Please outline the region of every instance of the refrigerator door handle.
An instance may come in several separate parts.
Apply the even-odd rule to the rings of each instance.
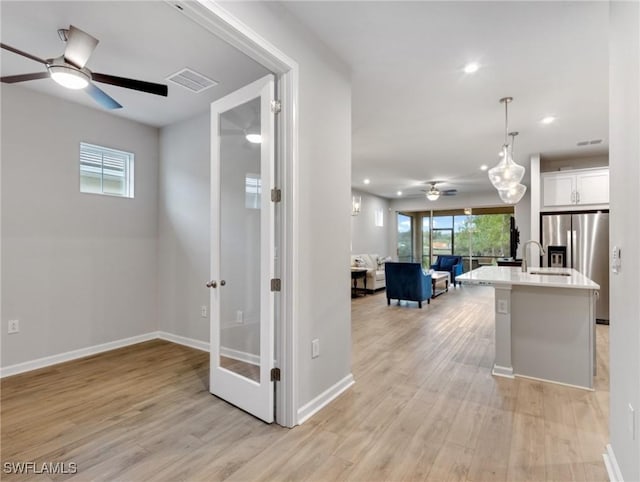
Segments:
[[[577,265],[578,261],[577,259],[573,257],[573,253],[576,253],[576,257],[578,254],[576,250],[577,248],[577,231],[572,229],[571,234],[572,234],[571,243],[572,254],[571,261],[571,268],[578,270],[578,269]]]
[[[567,251],[566,255],[567,257],[566,262],[567,268],[573,268],[573,248],[571,231],[569,229],[566,233],[566,241]]]

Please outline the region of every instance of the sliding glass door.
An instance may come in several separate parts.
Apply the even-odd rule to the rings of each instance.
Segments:
[[[413,240],[412,217],[398,212],[397,217],[397,251],[398,261],[403,262],[411,262],[413,258]]]

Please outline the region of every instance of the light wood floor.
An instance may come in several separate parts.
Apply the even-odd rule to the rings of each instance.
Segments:
[[[263,423],[208,394],[208,354],[162,341],[154,341],[2,380],[1,413],[2,461],[76,462],[80,471],[74,476],[21,477],[2,475],[4,480],[119,480],[124,481],[177,480],[387,480],[534,481],[607,480],[601,456],[607,441],[608,399],[608,327],[598,326],[598,374],[595,393],[522,379],[510,380],[491,377],[489,373],[493,357],[493,289],[481,287],[456,288],[419,310],[415,304],[387,307],[384,293],[353,299],[353,371],[357,384],[302,426],[290,430]]]

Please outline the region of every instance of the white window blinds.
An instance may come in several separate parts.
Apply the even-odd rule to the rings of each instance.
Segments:
[[[127,152],[81,142],[80,147],[80,192],[110,195],[134,198],[134,154]]]

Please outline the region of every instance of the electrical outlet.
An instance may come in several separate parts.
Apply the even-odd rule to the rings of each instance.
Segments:
[[[19,320],[9,320],[8,323],[8,334],[12,334],[19,333],[20,329],[19,328]]]
[[[508,314],[508,305],[507,300],[498,300],[497,303],[497,312],[501,314]]]
[[[236,322],[239,323],[244,323],[244,314],[242,310],[237,310],[236,315]]]
[[[312,358],[316,358],[319,357],[320,352],[319,339],[315,339],[313,340],[312,341]]]
[[[206,305],[202,305],[201,308],[201,317],[206,318],[208,314],[208,307]]]

